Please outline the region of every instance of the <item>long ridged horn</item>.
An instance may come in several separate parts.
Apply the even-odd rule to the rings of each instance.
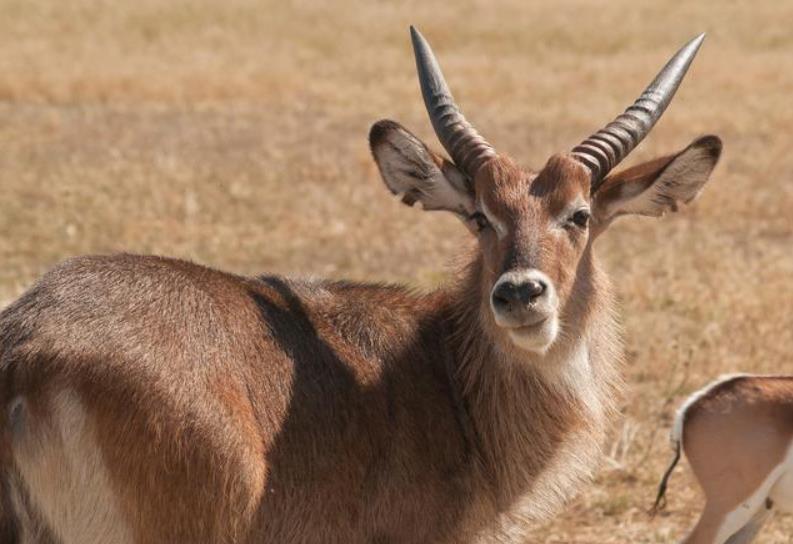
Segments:
[[[494,148],[481,136],[465,118],[457,106],[443,76],[437,61],[427,41],[412,25],[410,29],[420,86],[425,105],[435,132],[439,140],[457,166],[473,179],[478,169],[488,160],[496,155]]]
[[[636,147],[651,130],[671,101],[705,37],[704,32],[689,42],[672,57],[636,101],[622,114],[613,121],[574,148],[573,153],[591,172],[591,192],[595,192],[602,182],[604,177]]]

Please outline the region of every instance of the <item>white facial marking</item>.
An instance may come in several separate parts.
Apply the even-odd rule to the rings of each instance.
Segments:
[[[510,329],[508,333],[511,340],[516,346],[522,349],[544,355],[547,351],[558,335],[559,329],[559,325],[558,318],[554,315],[546,320],[535,328],[525,330],[520,328],[514,329]]]
[[[491,309],[495,321],[498,326],[506,329],[511,340],[517,347],[528,351],[544,354],[558,336],[560,327],[557,313],[558,299],[553,283],[547,275],[537,269],[512,270],[503,274],[496,283],[493,288],[490,299]],[[532,280],[542,282],[546,287],[544,293],[528,304],[514,312],[503,313],[493,304],[493,294],[504,282],[510,282],[518,285]]]
[[[582,209],[590,211],[589,205],[587,203],[580,195],[575,201],[567,206],[561,211],[556,219],[559,225],[564,226],[573,215],[577,211]]]
[[[511,282],[515,284],[519,284],[532,280],[543,282],[546,286],[546,291],[532,306],[537,313],[545,313],[549,315],[556,312],[556,308],[558,300],[553,283],[547,275],[536,269],[526,269],[524,270],[515,270],[507,272],[501,275],[491,290],[491,308],[497,325],[501,327],[505,327],[509,328],[515,325],[511,320],[501,314],[492,304],[492,294],[498,289],[500,285],[506,282]]]
[[[507,234],[508,230],[505,222],[504,222],[493,213],[487,206],[484,201],[481,201],[480,204],[481,213],[483,213],[493,227],[496,233],[498,239],[502,239]]]

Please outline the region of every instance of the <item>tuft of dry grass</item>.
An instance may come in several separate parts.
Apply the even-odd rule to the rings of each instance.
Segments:
[[[452,218],[409,210],[394,203],[380,185],[365,140],[369,125],[383,116],[397,119],[433,143],[415,80],[406,26],[415,22],[435,46],[460,104],[493,143],[525,164],[539,167],[551,153],[568,148],[630,103],[663,62],[685,40],[705,29],[709,37],[671,109],[632,161],[679,149],[702,132],[719,133],[725,141],[726,153],[708,189],[691,209],[661,220],[622,220],[598,245],[620,291],[626,332],[628,393],[603,466],[595,482],[561,516],[535,529],[534,542],[672,542],[694,521],[702,500],[687,468],[679,469],[671,481],[668,512],[652,521],[645,514],[670,454],[666,437],[675,405],[697,387],[726,371],[793,373],[793,218],[793,156],[791,146],[793,79],[793,4],[762,0],[747,4],[567,0],[563,2],[348,2],[342,3],[181,0],[96,1],[1,0],[0,29],[0,301],[12,299],[52,264],[74,254],[119,251],[172,254],[242,273],[274,272],[402,281],[429,287],[441,281],[465,234]],[[762,532],[759,543],[789,542],[793,520],[779,516]]]

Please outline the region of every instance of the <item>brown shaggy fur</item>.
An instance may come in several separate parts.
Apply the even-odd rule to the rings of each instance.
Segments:
[[[538,174],[525,173],[503,157],[481,171],[475,190],[510,227],[501,241],[485,233],[455,280],[433,293],[421,294],[396,286],[294,280],[277,277],[243,278],[175,259],[128,255],[79,257],[58,266],[0,314],[0,404],[4,409],[0,431],[0,534],[9,542],[142,542],[412,544],[478,542],[519,542],[530,523],[555,511],[593,470],[618,386],[619,345],[608,281],[596,264],[591,245],[596,234],[553,227],[550,219],[573,200],[589,202],[586,172],[568,156],[559,155]],[[500,272],[516,265],[541,267],[559,290],[561,334],[543,355],[516,348],[493,321],[488,294]],[[421,156],[425,182],[444,182]],[[398,161],[406,148],[423,154],[421,144],[391,149]],[[433,197],[419,190],[415,198]]]
[[[515,514],[534,518],[556,506],[588,472],[565,466],[540,489],[530,485],[551,465],[562,444],[574,437],[583,456],[596,448],[601,425],[581,416],[574,392],[549,386],[532,366],[502,360],[476,329],[479,302],[462,299],[456,292],[479,280],[476,261],[460,285],[424,296],[397,287],[290,281],[273,277],[246,279],[163,257],[118,256],[77,258],[56,268],[1,315],[4,405],[19,396],[29,400],[4,448],[47,425],[49,399],[59,390],[71,390],[82,400],[126,523],[138,542],[259,542],[263,535],[273,542],[458,542],[483,528],[495,516],[509,516],[521,499],[528,504]],[[593,366],[611,378],[614,358],[610,352]],[[36,447],[19,453],[36,457]],[[598,391],[605,403],[611,391]]]

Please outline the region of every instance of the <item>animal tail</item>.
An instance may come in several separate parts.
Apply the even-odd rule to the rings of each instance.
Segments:
[[[681,458],[681,441],[673,439],[673,448],[675,452],[674,456],[670,464],[664,474],[659,485],[655,503],[649,511],[650,517],[655,517],[661,510],[665,509],[667,503],[666,498],[666,493],[668,485],[668,481],[673,471]]]
[[[680,405],[676,412],[672,428],[670,434],[670,442],[675,455],[668,466],[660,482],[654,505],[648,512],[650,517],[654,517],[662,510],[666,508],[666,494],[669,478],[680,460],[682,451],[683,429],[687,411],[690,405],[699,397],[701,393],[697,392]]]
[[[663,477],[659,485],[658,491],[654,505],[648,512],[652,518],[660,511],[666,507],[666,500],[665,496],[669,479],[681,456],[683,444],[683,430],[687,412],[691,406],[698,402],[716,388],[726,383],[746,377],[748,374],[738,373],[733,374],[725,374],[692,394],[680,405],[676,412],[674,421],[670,436],[672,447],[675,452],[674,456]]]

